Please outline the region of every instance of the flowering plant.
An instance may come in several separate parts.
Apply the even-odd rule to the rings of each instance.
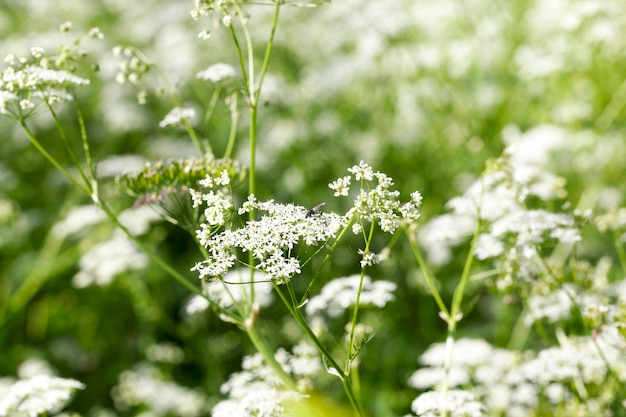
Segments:
[[[7,353],[0,361],[1,372],[20,377],[0,379],[0,416],[58,414],[76,390],[76,408],[85,416],[138,415],[224,416],[375,415],[460,416],[621,415],[626,397],[626,319],[623,184],[615,182],[626,156],[621,123],[624,87],[604,69],[623,66],[625,21],[615,0],[598,5],[572,0],[553,5],[512,2],[500,8],[479,0],[461,14],[452,0],[434,6],[408,0],[362,4],[353,2],[196,0],[192,8],[155,0],[153,15],[124,2],[106,1],[113,19],[77,38],[69,21],[24,54],[15,44],[0,73],[0,115],[8,124],[0,171],[0,188],[8,197],[0,197],[0,250],[3,256],[0,342]],[[23,210],[13,170],[32,195]],[[42,159],[54,168],[54,174],[39,164]]]

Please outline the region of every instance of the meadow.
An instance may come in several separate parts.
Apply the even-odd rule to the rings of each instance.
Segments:
[[[257,0],[34,1],[4,0],[0,5],[0,289],[0,416],[181,417],[401,416],[452,417],[626,416],[626,9],[620,0],[455,1]]]

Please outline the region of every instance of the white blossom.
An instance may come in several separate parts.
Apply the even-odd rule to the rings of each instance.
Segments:
[[[71,379],[66,379],[45,375],[41,375],[29,379],[16,382],[11,386],[6,394],[0,401],[0,416],[12,415],[15,413],[24,413],[32,417],[36,417],[43,414],[58,412],[68,401],[75,390],[85,388],[85,385],[78,381]]]
[[[157,415],[175,415],[183,417],[193,417],[205,415],[206,411],[206,399],[198,390],[183,387],[168,379],[156,368],[151,365],[143,363],[130,370],[125,371],[120,375],[118,385],[113,388],[112,395],[117,407],[123,409],[136,406],[144,406]]]
[[[306,311],[307,315],[312,316],[323,312],[331,317],[338,317],[355,304],[360,280],[360,275],[354,275],[346,277],[333,279],[326,284],[322,289],[319,295],[312,297],[306,305]],[[367,305],[373,305],[380,308],[384,307],[387,303],[395,299],[393,293],[396,288],[396,284],[389,281],[372,281],[369,276],[363,276],[362,290],[359,301],[360,306]]]
[[[114,277],[126,271],[133,270],[142,270],[148,265],[148,257],[126,236],[120,232],[114,234],[112,238],[93,247],[89,252],[82,256],[79,262],[80,270],[73,278],[73,285],[78,288],[83,288],[90,285],[94,285],[106,286],[112,281]]]
[[[219,63],[211,66],[205,70],[201,71],[196,74],[196,78],[213,82],[213,83],[217,83],[227,79],[232,78],[236,76],[236,71],[234,67],[227,64]]]
[[[192,122],[196,115],[195,109],[188,107],[175,107],[169,112],[159,124],[161,128],[171,125],[176,125],[182,122],[183,118],[184,119]]]
[[[296,245],[301,244],[309,246],[325,242],[329,239],[336,237],[336,233],[345,224],[345,219],[337,214],[329,213],[321,213],[316,216],[307,216],[308,209],[290,204],[279,204],[269,201],[256,204],[258,211],[267,213],[258,220],[248,221],[242,229],[226,230],[217,234],[212,234],[209,227],[203,226],[196,232],[200,243],[208,249],[209,257],[195,265],[191,270],[198,271],[201,278],[222,276],[233,266],[236,259],[233,251],[238,248],[253,255],[258,262],[256,267],[268,274],[270,278],[278,283],[282,283],[300,273],[300,261],[291,255]]]
[[[450,390],[445,395],[440,392],[431,391],[423,393],[414,400],[411,406],[412,411],[419,417],[440,417],[444,411],[447,411],[449,416],[454,417],[482,417],[486,407],[478,401],[476,401],[473,394],[467,391],[459,390]]]

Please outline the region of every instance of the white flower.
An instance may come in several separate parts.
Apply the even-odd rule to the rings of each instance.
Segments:
[[[329,184],[329,188],[335,191],[334,196],[348,196],[348,194],[351,182],[351,176],[345,176],[340,178]]]
[[[447,411],[450,417],[481,417],[486,408],[484,405],[474,399],[474,395],[468,391],[458,390],[452,390],[447,392],[445,396],[440,392],[431,391],[423,393],[413,401],[411,408],[417,416],[430,417],[435,417],[440,416],[442,412]]]
[[[327,314],[331,317],[337,317],[342,314],[349,308],[355,304],[360,280],[360,275],[354,275],[346,277],[333,279],[323,287],[319,295],[312,297],[306,305],[306,311],[307,315],[312,316],[323,312]],[[362,290],[360,297],[360,305],[374,305],[380,308],[384,307],[386,303],[394,300],[393,292],[396,290],[396,284],[389,281],[372,281],[369,276],[364,276]]]
[[[363,256],[361,262],[360,260],[360,265],[362,268],[366,266],[372,266],[381,262],[381,256],[372,252],[366,252],[359,248],[358,253]]]
[[[208,300],[202,296],[198,295],[194,295],[186,302],[183,308],[184,312],[187,316],[191,316],[205,311],[209,308],[210,304]]]
[[[15,94],[8,91],[2,90],[0,90],[0,114],[5,114],[7,113],[7,109],[6,107],[8,102],[16,102],[20,100],[20,98]]]
[[[560,320],[571,317],[571,310],[574,304],[576,297],[574,285],[566,283],[563,287],[545,294],[535,294],[530,296],[527,301],[529,312],[524,321],[525,325],[530,326],[536,321],[546,319],[552,323],[556,323]]]
[[[184,417],[194,417],[206,414],[206,404],[204,396],[198,391],[183,387],[165,378],[157,368],[147,364],[140,364],[133,369],[124,372],[120,375],[118,385],[113,389],[112,394],[115,404],[122,409],[135,406],[144,406],[157,415],[174,415]]]
[[[196,114],[195,108],[187,107],[175,107],[169,112],[159,124],[161,128],[171,125],[175,125],[181,123],[183,119],[191,121],[195,118]]]
[[[81,270],[73,277],[73,285],[77,288],[83,288],[93,284],[102,286],[106,286],[112,281],[114,277],[128,270],[140,270],[145,268],[148,263],[148,258],[133,242],[120,232],[114,234],[112,238],[99,244],[94,247],[86,254],[82,256],[79,262]]]
[[[89,226],[100,223],[107,218],[103,211],[94,205],[84,205],[82,206],[75,206],[67,213],[64,219],[54,225],[52,231],[53,235],[59,238],[63,238],[74,234],[83,235],[89,232]]]
[[[244,227],[236,230],[226,230],[218,234],[211,234],[210,228],[203,224],[196,233],[202,245],[206,247],[209,253],[208,259],[198,263],[192,270],[198,271],[201,278],[221,276],[232,267],[236,258],[233,252],[238,249],[251,253],[258,262],[257,267],[268,274],[270,278],[281,284],[300,272],[300,262],[290,254],[299,243],[309,246],[319,244],[335,237],[336,233],[345,224],[345,219],[334,213],[321,213],[315,216],[307,216],[308,209],[290,204],[277,204],[271,201],[258,203],[248,200],[248,207],[256,206],[259,211],[267,213],[258,220],[248,221]],[[243,214],[244,210],[238,210]]]
[[[59,411],[67,402],[75,390],[85,388],[84,384],[78,381],[70,379],[65,379],[46,375],[42,375],[25,380],[18,381],[12,385],[6,395],[0,401],[0,416],[12,415],[15,413],[24,413],[32,417],[36,417],[48,413],[54,413]]]
[[[359,164],[352,167],[348,168],[348,172],[354,174],[356,180],[359,181],[363,180],[368,181],[372,181],[374,177],[374,173],[372,167],[365,162],[361,160]]]
[[[419,207],[421,203],[421,196],[418,191],[411,194],[411,201],[403,204],[399,200],[399,192],[390,189],[393,185],[393,180],[385,174],[380,172],[374,172],[366,162],[360,160],[360,164],[347,169],[360,181],[372,181],[376,179],[377,183],[375,187],[367,186],[361,186],[358,196],[353,203],[353,207],[344,215],[348,219],[355,217],[372,222],[377,221],[383,232],[394,233],[403,221],[412,222],[419,218]],[[335,191],[335,196],[348,196],[351,177],[347,176],[330,183],[329,187]],[[358,228],[352,231],[359,232]]]
[[[216,83],[236,76],[236,71],[233,66],[221,63],[219,63],[211,66],[207,69],[196,74],[196,78],[210,81]]]
[[[265,364],[261,355],[257,354],[244,357],[242,364],[243,371],[232,374],[227,381],[221,387],[221,393],[228,395],[228,399],[222,401],[215,406],[212,411],[213,417],[252,416],[263,417],[288,417],[283,406],[286,401],[296,401],[306,397],[298,392],[287,390],[271,368]],[[306,344],[301,344],[294,346],[293,355],[280,347],[274,356],[285,372],[296,377],[298,386],[304,388],[310,385],[307,381],[308,377],[315,375],[323,369],[319,356],[314,348]]]

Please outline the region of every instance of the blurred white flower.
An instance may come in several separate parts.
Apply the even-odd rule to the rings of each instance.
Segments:
[[[193,124],[196,114],[195,109],[190,107],[175,107],[169,112],[159,124],[160,127],[163,128],[170,125],[176,125],[182,122],[183,118]]]
[[[85,205],[72,207],[63,220],[59,221],[53,226],[52,233],[58,238],[64,238],[74,234],[85,234],[89,232],[89,227],[106,219],[106,215],[96,205]]]
[[[49,413],[55,413],[61,410],[71,397],[72,393],[76,390],[85,388],[85,385],[78,381],[71,379],[66,379],[45,375],[41,375],[29,379],[17,381],[11,386],[6,394],[0,401],[0,416],[14,415],[14,413],[26,414],[31,417],[35,417]]]
[[[77,288],[82,288],[92,285],[106,286],[112,281],[115,276],[127,271],[144,269],[148,263],[148,257],[131,241],[119,231],[110,239],[100,243],[92,248],[89,252],[82,256],[79,262],[80,270],[73,278],[73,285]]]
[[[219,63],[211,66],[207,69],[197,73],[196,78],[210,81],[214,83],[217,83],[227,79],[235,77],[237,73],[234,67],[227,64]]]
[[[97,176],[100,178],[108,178],[123,174],[132,174],[140,172],[143,168],[146,162],[145,158],[138,155],[128,154],[126,155],[114,155],[102,160],[97,164],[96,169]]]
[[[137,406],[144,406],[157,415],[174,415],[182,417],[193,417],[206,415],[206,399],[199,391],[183,387],[168,379],[157,369],[151,365],[144,363],[137,365],[134,369],[125,371],[120,375],[118,385],[113,388],[112,397],[117,407],[122,410]]]
[[[333,279],[324,286],[319,294],[311,298],[306,306],[306,311],[307,315],[311,316],[322,313],[326,313],[331,317],[338,317],[355,304],[360,280],[360,275],[354,275],[346,277]],[[392,282],[381,280],[373,282],[369,276],[364,276],[362,290],[359,303],[360,306],[371,305],[381,308],[385,306],[387,302],[395,300],[393,293],[396,289],[396,284]]]
[[[480,417],[487,408],[478,401],[476,401],[473,394],[467,391],[459,390],[451,390],[444,395],[440,392],[431,391],[423,393],[414,400],[411,406],[412,411],[419,417],[440,417],[445,410],[450,417]]]
[[[227,382],[222,385],[221,392],[229,397],[216,405],[212,411],[213,417],[242,417],[246,416],[269,417],[288,417],[282,405],[287,401],[296,401],[306,397],[302,393],[285,389],[282,383],[270,367],[265,364],[261,355],[257,354],[244,357],[242,364],[243,371],[232,374]],[[309,386],[308,377],[312,376],[324,369],[315,348],[304,343],[295,346],[292,354],[281,348],[276,352],[275,356],[278,362],[285,371],[295,377],[298,386],[303,390]]]

